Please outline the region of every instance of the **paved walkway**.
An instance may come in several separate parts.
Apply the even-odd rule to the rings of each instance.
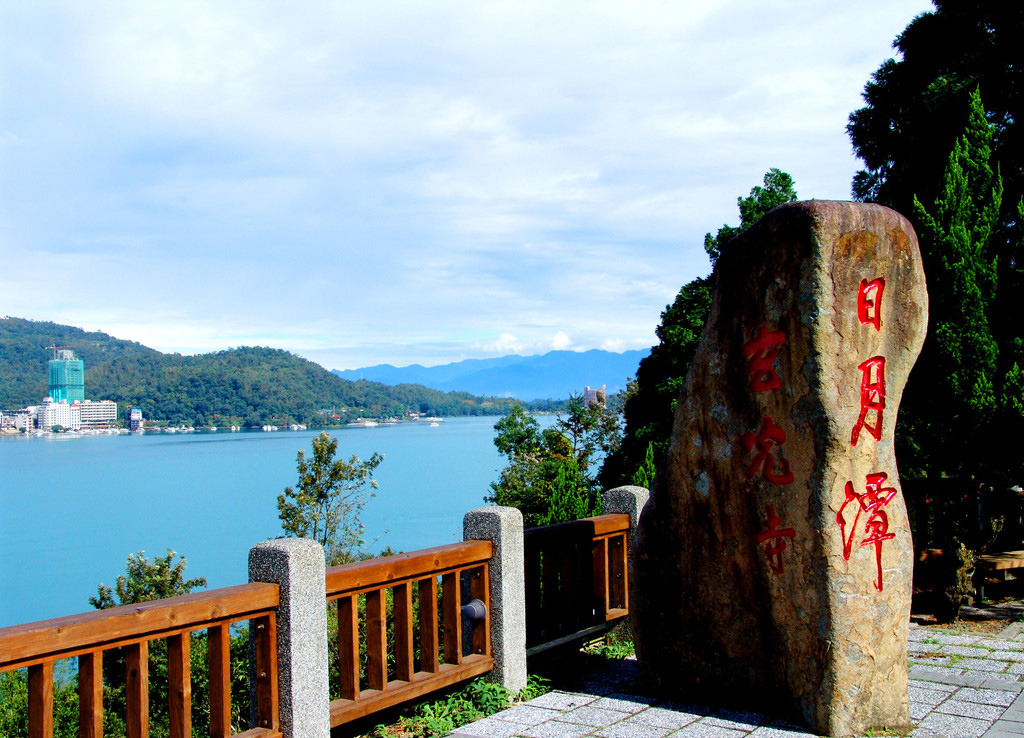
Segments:
[[[556,690],[464,727],[451,735],[460,738],[581,738],[588,735],[603,738],[799,738],[811,736],[801,728],[760,714],[717,709],[712,707],[651,699],[625,690],[637,677],[635,661],[615,662],[565,690]],[[910,715],[915,724],[911,738],[1024,738],[1024,639],[1019,622],[996,635],[939,632],[910,625]]]

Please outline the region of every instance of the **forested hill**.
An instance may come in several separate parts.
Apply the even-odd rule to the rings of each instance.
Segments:
[[[71,326],[13,318],[0,318],[0,408],[13,409],[40,402],[47,391],[47,362],[51,357],[45,347],[52,345],[71,347],[84,362],[86,399],[115,399],[124,415],[129,407],[141,407],[146,418],[199,426],[250,425],[304,423],[313,426],[336,424],[360,417],[385,417],[414,412],[450,416],[505,412],[513,401],[480,397],[461,392],[443,392],[415,385],[388,386],[376,382],[343,380],[318,365],[283,350],[247,347],[193,356],[165,354],[133,342],[119,340],[101,332],[87,332]]]

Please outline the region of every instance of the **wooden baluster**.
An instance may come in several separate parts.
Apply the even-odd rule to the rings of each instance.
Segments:
[[[463,663],[461,619],[459,589],[459,571],[442,574],[442,602],[443,612],[445,663],[458,664]]]
[[[96,651],[78,656],[79,700],[79,738],[102,738],[103,732],[102,652]]]
[[[472,633],[472,648],[474,654],[483,655],[491,655],[490,645],[491,641],[490,626],[491,616],[489,594],[489,566],[485,563],[472,570],[470,584],[471,597],[483,602],[487,610],[486,616],[482,621],[474,623]]]
[[[149,732],[149,695],[148,672],[148,642],[143,642],[125,647],[126,659],[126,711],[127,733],[128,738],[148,738]]]
[[[192,738],[191,713],[191,686],[190,661],[191,639],[188,632],[167,637],[168,651],[167,659],[168,677],[168,690],[169,726],[171,738]]]
[[[626,533],[613,536],[609,540],[609,561],[611,606],[615,608],[628,609],[628,574],[626,540]]]
[[[387,678],[386,625],[386,616],[383,590],[371,590],[365,594],[366,612],[367,670],[368,689],[386,690]]]
[[[395,678],[399,680],[410,681],[414,672],[413,657],[413,621],[412,590],[410,582],[404,582],[393,587],[392,592],[393,601]]]
[[[439,672],[438,653],[438,638],[437,583],[436,576],[418,581],[418,590],[420,643],[420,660],[419,667],[421,671],[431,673]]]
[[[598,622],[606,622],[610,606],[609,597],[608,568],[608,538],[601,538],[594,541],[592,546],[593,568],[593,596],[596,610],[595,614]]]
[[[542,555],[535,536],[524,536],[525,582],[527,645],[534,645],[541,642],[543,629],[542,612]]]
[[[341,698],[358,701],[360,690],[359,636],[358,629],[358,600],[356,595],[349,595],[337,599],[338,641],[338,651]]]
[[[228,738],[232,735],[231,724],[230,651],[230,624],[210,626],[207,630],[208,648],[209,692],[210,714],[210,730],[211,738]]]
[[[29,738],[52,738],[53,734],[53,662],[46,662],[42,664],[29,667],[28,672],[29,728]]]
[[[257,713],[257,727],[275,731],[279,729],[279,721],[276,617],[272,613],[254,620],[255,642]]]

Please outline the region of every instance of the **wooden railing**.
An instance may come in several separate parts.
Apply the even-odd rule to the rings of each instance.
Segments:
[[[237,736],[271,738],[279,737],[278,691],[275,611],[279,603],[278,585],[257,583],[226,588],[0,629],[0,672],[28,668],[29,712],[28,736],[53,736],[53,693],[54,663],[61,659],[77,657],[79,690],[79,737],[98,738],[103,735],[103,653],[115,648],[125,649],[127,738],[142,738],[149,734],[149,643],[162,638],[167,640],[170,731],[171,738],[192,738],[190,654],[191,633],[206,629],[209,642],[210,731],[214,738],[231,736],[230,652],[230,624],[243,620],[251,621],[250,636],[255,643],[256,713],[258,726]]]
[[[610,629],[615,621],[628,615],[627,536],[631,519],[625,514],[611,514],[526,530],[524,536],[526,599],[527,654],[532,655],[556,646],[598,635]]]
[[[337,653],[341,698],[331,701],[331,723],[333,727],[492,670],[488,561],[493,553],[491,541],[469,541],[327,569],[326,598],[336,603],[338,624]],[[463,619],[461,611],[464,587],[468,587],[468,598],[482,601],[488,609],[487,617],[466,626],[470,636],[463,642]],[[361,678],[360,637],[360,614],[365,635],[365,679]],[[392,629],[391,670],[388,663],[388,599]],[[441,602],[438,606],[438,577],[441,581]]]

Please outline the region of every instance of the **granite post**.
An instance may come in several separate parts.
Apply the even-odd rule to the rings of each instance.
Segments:
[[[328,682],[328,654],[325,579],[325,562],[323,548],[314,541],[301,538],[282,538],[258,543],[249,552],[249,581],[254,582],[271,582],[279,585],[280,601],[276,616],[280,720],[282,734],[287,738],[330,738],[330,716]]]
[[[523,517],[518,509],[500,506],[491,506],[471,510],[464,515],[464,540],[489,540],[493,543],[492,557],[489,563],[491,635],[494,668],[486,678],[503,686],[514,693],[521,691],[527,685]]]
[[[631,606],[641,673],[655,688],[712,698],[727,696],[749,707],[793,715],[818,734],[842,736],[909,726],[907,655],[913,548],[893,447],[894,430],[901,393],[923,342],[927,324],[927,293],[916,237],[908,220],[879,205],[812,201],[779,206],[725,247],[716,266],[716,291],[710,316],[678,403],[670,447],[640,520],[636,564],[637,595]]]

